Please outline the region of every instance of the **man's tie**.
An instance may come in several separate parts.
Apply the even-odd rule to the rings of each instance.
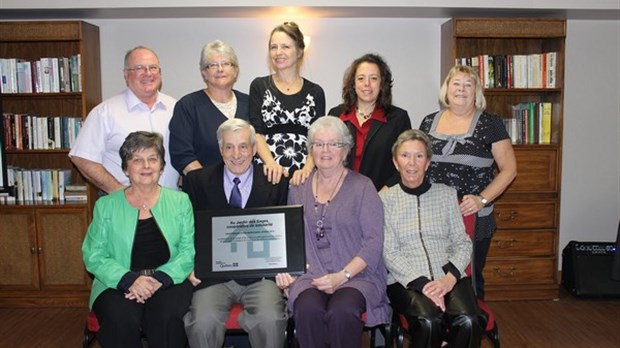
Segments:
[[[242,198],[241,193],[239,187],[240,179],[237,177],[233,178],[234,186],[231,191],[229,203],[231,207],[236,208],[242,208]]]

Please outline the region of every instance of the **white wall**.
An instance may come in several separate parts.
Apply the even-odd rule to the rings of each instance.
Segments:
[[[383,55],[391,66],[394,78],[394,103],[408,110],[416,126],[423,116],[437,109],[437,94],[439,86],[440,25],[447,19],[389,19],[350,18],[346,19],[303,19],[297,21],[305,35],[310,35],[311,41],[306,55],[302,75],[325,88],[328,109],[340,103],[342,77],[346,68],[356,58],[367,52],[375,52]],[[269,33],[274,26],[283,21],[279,19],[169,19],[165,21],[152,19],[126,20],[88,20],[100,27],[103,98],[117,94],[124,85],[121,72],[125,51],[139,44],[153,48],[159,55],[163,69],[164,92],[178,98],[190,92],[204,87],[198,68],[199,55],[204,44],[215,39],[220,39],[232,45],[237,53],[241,72],[235,88],[246,93],[254,77],[268,75],[267,50]]]
[[[560,247],[562,248],[571,240],[594,241],[615,241],[620,214],[620,21],[591,21],[571,20],[567,27],[564,131],[562,193],[561,204]]]

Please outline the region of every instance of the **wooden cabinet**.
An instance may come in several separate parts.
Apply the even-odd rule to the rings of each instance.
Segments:
[[[36,207],[29,209],[12,206],[3,206],[0,212],[0,243],[2,250],[0,272],[0,306],[29,306],[86,305],[90,282],[81,260],[81,246],[88,223],[88,211],[82,207],[69,208],[45,207]]]
[[[83,265],[81,254],[81,244],[87,228],[96,196],[94,188],[90,187],[88,201],[83,203],[67,203],[58,200],[48,201],[29,201],[0,205],[0,306],[59,306],[63,305],[80,306],[87,304],[89,284],[89,279]],[[29,21],[25,22],[0,22],[0,57],[34,61],[49,57],[67,57],[80,55],[80,91],[67,91],[55,93],[2,93],[2,113],[24,113],[46,117],[67,116],[85,119],[90,110],[101,101],[101,94],[99,28],[82,21]],[[73,183],[87,183],[68,158],[69,149],[31,150],[14,150],[6,150],[6,158],[9,165],[27,169],[70,169]]]
[[[556,51],[556,83],[554,88],[486,88],[487,111],[503,118],[512,118],[512,105],[528,102],[548,102],[552,103],[551,132],[551,144],[514,145],[518,174],[505,193],[496,200],[495,209],[498,229],[493,238],[484,274],[486,281],[486,300],[527,299],[548,299],[558,297],[558,254],[562,143],[564,68],[566,21],[562,19],[491,18],[455,18],[442,25],[442,53],[441,74],[443,79],[457,59],[485,55],[499,56],[539,54]]]

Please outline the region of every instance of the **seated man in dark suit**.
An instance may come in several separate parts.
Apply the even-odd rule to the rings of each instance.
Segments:
[[[190,278],[195,287],[190,310],[184,318],[186,331],[191,347],[222,347],[225,334],[225,325],[232,303],[242,303],[245,311],[239,315],[238,321],[240,325],[249,335],[250,344],[254,347],[283,347],[285,342],[285,332],[287,321],[286,304],[281,291],[272,279],[243,279],[233,280],[197,279],[192,271]],[[268,182],[261,166],[253,164],[253,158],[256,153],[256,134],[254,128],[244,120],[230,119],[221,124],[217,131],[217,139],[224,163],[189,172],[183,181],[183,189],[190,197],[194,210],[215,210],[285,205],[287,201],[288,183],[285,179],[275,185]]]

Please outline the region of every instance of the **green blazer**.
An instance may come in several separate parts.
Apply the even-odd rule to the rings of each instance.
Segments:
[[[138,218],[139,210],[131,206],[125,198],[124,189],[109,195],[99,198],[95,206],[93,218],[82,246],[83,259],[86,269],[95,276],[93,283],[89,303],[91,309],[96,298],[105,290],[109,288],[117,288],[119,281],[130,270],[132,250]],[[194,217],[191,202],[185,192],[175,191],[162,187],[160,197],[156,204],[151,208],[151,212],[156,222],[168,244],[170,255],[169,261],[156,269],[171,277],[174,284],[178,284],[185,280],[194,267]]]

